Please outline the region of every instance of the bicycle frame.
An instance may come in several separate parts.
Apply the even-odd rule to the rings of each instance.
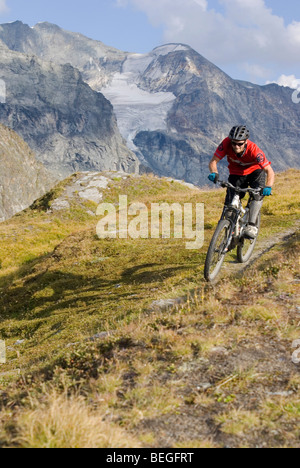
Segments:
[[[230,182],[219,181],[220,186],[234,189],[234,195],[230,204],[224,206],[221,217],[218,224],[212,239],[207,253],[204,270],[204,276],[209,281],[213,281],[217,276],[227,252],[237,247],[237,253],[238,261],[243,263],[249,259],[255,245],[256,239],[250,240],[249,248],[245,243],[245,237],[243,237],[244,227],[248,224],[249,207],[251,200],[257,195],[261,195],[261,188],[257,189],[247,188],[243,189],[238,187],[234,187]],[[249,193],[250,195],[246,208],[243,208],[239,193]],[[246,246],[246,252],[244,249]]]
[[[229,247],[234,236],[236,237],[240,237],[241,232],[236,232],[236,227],[241,216],[246,214],[249,210],[249,206],[251,201],[255,195],[259,195],[261,193],[261,189],[254,189],[250,188],[242,189],[238,187],[234,187],[230,182],[219,181],[220,185],[224,187],[230,188],[234,190],[235,194],[230,204],[224,206],[222,214],[220,220],[224,219],[228,219],[230,222],[232,227],[232,231],[230,235],[226,246]],[[239,195],[241,193],[250,193],[246,208],[243,207]],[[232,213],[234,216],[228,216],[228,213]],[[237,245],[235,245],[231,248],[233,248]]]
[[[237,245],[239,238],[239,232],[238,234],[236,227],[237,229],[239,219],[242,212],[240,208],[237,208],[233,206],[229,206],[224,208],[223,213],[221,217],[221,221],[223,219],[227,219],[230,223],[231,227],[230,234],[224,247],[223,253],[225,253],[232,249]],[[233,216],[228,216],[228,213],[232,213]],[[236,242],[233,242],[235,238],[236,238]]]
[[[221,216],[220,221],[226,219],[230,222],[231,226],[231,232],[229,236],[225,247],[224,252],[234,249],[238,243],[240,237],[241,231],[239,223],[241,217],[245,215],[249,210],[249,204],[252,198],[249,198],[246,208],[243,207],[238,195],[235,195],[230,205],[225,205]]]

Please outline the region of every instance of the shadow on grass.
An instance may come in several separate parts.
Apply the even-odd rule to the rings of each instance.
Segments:
[[[178,272],[186,270],[190,268],[190,266],[185,265],[167,268],[164,268],[164,265],[157,264],[146,264],[138,265],[134,267],[127,269],[121,275],[123,283],[128,284],[144,284],[151,283],[164,280],[173,276]],[[156,268],[153,270],[150,268]]]
[[[57,312],[61,318],[61,312],[72,313],[82,313],[85,309],[87,314],[98,313],[103,309],[104,305],[117,309],[121,300],[124,308],[124,301],[128,301],[128,309],[132,308],[135,302],[143,300],[143,293],[146,299],[149,295],[145,290],[147,286],[156,283],[160,283],[180,273],[192,269],[189,264],[166,267],[166,264],[152,263],[140,264],[130,268],[126,268],[114,277],[107,278],[102,270],[92,272],[85,268],[82,274],[77,274],[54,270],[50,271],[46,268],[36,271],[49,256],[41,256],[40,259],[36,259],[30,264],[21,267],[19,271],[9,277],[4,278],[4,284],[10,285],[2,289],[0,300],[0,324],[7,320],[13,320],[17,322],[38,320],[46,318]]]

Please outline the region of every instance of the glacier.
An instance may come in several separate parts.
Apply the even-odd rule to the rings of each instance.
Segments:
[[[136,84],[149,65],[153,63],[161,55],[165,55],[176,50],[187,50],[188,46],[177,44],[170,44],[156,48],[148,54],[129,54],[123,64],[121,71],[114,74],[109,84],[100,90],[103,95],[112,103],[117,120],[119,129],[121,134],[125,139],[129,148],[135,152],[137,149],[133,142],[136,135],[139,131],[144,131],[167,130],[167,116],[176,98],[174,94],[170,92],[159,92],[153,93],[143,90]],[[160,67],[153,67],[153,78],[163,77]]]

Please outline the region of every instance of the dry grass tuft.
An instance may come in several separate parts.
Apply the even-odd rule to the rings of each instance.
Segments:
[[[14,444],[23,448],[120,448],[139,447],[140,443],[132,436],[117,426],[105,421],[105,412],[100,408],[94,411],[89,408],[83,397],[79,396],[74,396],[68,397],[64,394],[60,395],[53,391],[41,405],[37,400],[33,409],[21,412],[17,420],[17,431],[18,435]]]

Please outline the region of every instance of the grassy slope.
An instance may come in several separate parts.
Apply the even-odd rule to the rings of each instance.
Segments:
[[[213,289],[205,285],[202,278],[205,252],[222,207],[225,192],[194,192],[180,185],[145,176],[134,182],[119,180],[107,194],[107,202],[117,202],[119,194],[127,193],[131,202],[205,202],[205,244],[200,252],[185,250],[185,240],[99,240],[95,235],[96,220],[75,205],[69,213],[53,215],[39,209],[29,210],[0,225],[0,288],[0,335],[8,347],[7,365],[1,366],[2,407],[0,429],[1,445],[34,446],[191,446],[297,446],[299,438],[297,423],[300,409],[296,394],[300,384],[299,367],[291,362],[292,340],[300,338],[296,305],[299,274],[299,252],[295,255],[297,239],[293,238],[261,258],[244,279],[226,279]],[[274,197],[264,201],[261,240],[290,226],[299,216],[298,170],[278,175]],[[197,286],[199,293],[185,304],[171,311],[148,311],[153,300],[181,296]],[[78,416],[83,428],[81,432],[67,427],[67,440],[59,433],[61,409]],[[117,439],[101,438],[94,422],[95,413],[107,424],[104,432],[118,434]],[[93,342],[87,339],[105,330],[108,336]],[[82,434],[88,431],[91,436],[86,440]],[[24,340],[19,346],[17,340]]]

